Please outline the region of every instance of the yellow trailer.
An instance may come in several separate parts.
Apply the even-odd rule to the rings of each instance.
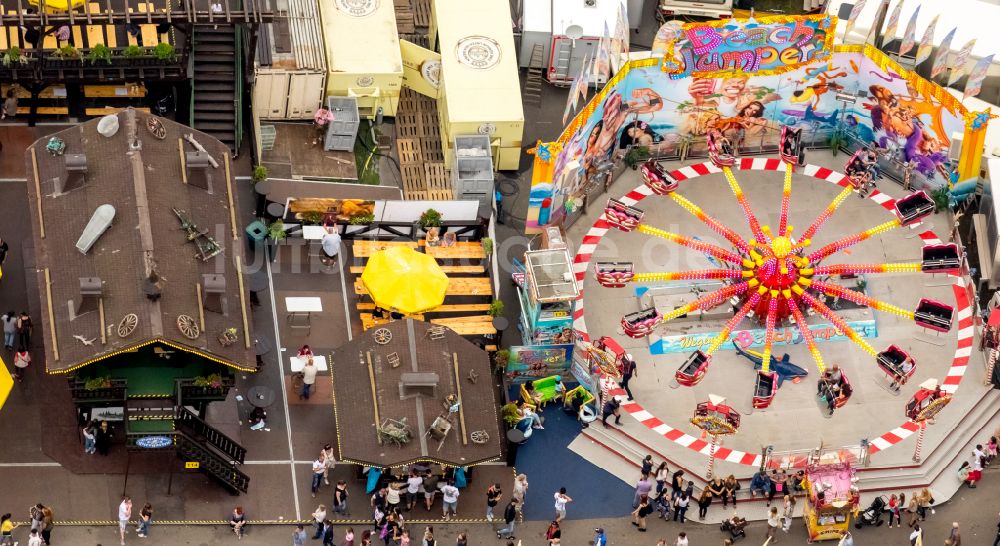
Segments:
[[[328,71],[326,89],[328,95],[357,97],[360,117],[373,118],[380,106],[385,116],[394,116],[397,108],[403,73],[403,68],[393,2],[384,0],[319,0]]]
[[[510,6],[508,0],[433,0],[430,36],[431,47],[441,53],[441,82],[438,108],[443,151],[447,167],[451,168],[454,162],[454,136],[473,135],[488,135],[491,140],[494,167],[498,170],[516,170],[519,164],[524,124],[517,56],[512,33]]]

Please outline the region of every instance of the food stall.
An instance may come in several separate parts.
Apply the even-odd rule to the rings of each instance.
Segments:
[[[347,97],[356,97],[360,116],[370,119],[374,118],[380,106],[384,116],[395,116],[403,75],[403,68],[393,2],[370,1],[350,2],[343,0],[320,0],[320,14],[325,45],[328,71],[326,89],[328,95]]]
[[[826,462],[821,461],[807,465],[805,484],[807,495],[807,501],[803,510],[803,518],[810,541],[839,540],[849,529],[852,515],[857,509],[860,498],[859,492],[855,485],[855,471],[851,463],[846,461]]]
[[[317,3],[306,0],[289,0],[288,5],[288,16],[263,25],[260,34],[260,49],[255,64],[255,80],[253,90],[253,112],[257,119],[274,120],[311,119],[323,102],[326,63],[323,47],[323,37],[319,20]]]
[[[491,149],[495,170],[516,170],[519,165],[524,123],[517,58],[511,25],[510,6],[506,0],[434,0],[429,34],[431,47],[441,53],[442,79],[438,104],[442,145],[446,165],[450,170],[455,161],[454,138],[463,135],[488,135],[491,140]]]

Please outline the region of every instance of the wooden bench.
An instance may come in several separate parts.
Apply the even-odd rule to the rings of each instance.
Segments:
[[[449,274],[476,274],[481,275],[485,273],[485,267],[478,265],[469,266],[463,265],[443,265],[439,266],[444,273]],[[349,271],[353,274],[362,274],[366,266],[351,266]]]
[[[42,106],[36,108],[36,113],[40,115],[68,115],[68,107]],[[26,115],[30,113],[30,107],[24,106],[18,106],[17,113]]]
[[[50,85],[40,92],[38,98],[41,99],[66,99],[66,90],[65,85],[57,84],[55,85]],[[31,94],[29,90],[21,86],[17,86],[16,96],[20,99],[31,99]],[[6,96],[6,92],[13,86],[6,84],[0,85],[0,96]]]
[[[146,96],[146,91],[144,87],[140,85],[84,85],[84,96],[90,98],[141,98]]]
[[[360,313],[363,330],[368,330],[374,327],[382,325],[389,324],[393,320],[375,317],[373,313]],[[410,318],[416,320],[423,321],[425,320],[423,315],[408,315],[403,318]]]
[[[432,310],[424,312],[425,314],[432,313],[461,312],[485,312],[489,310],[491,304],[444,304]],[[375,303],[357,302],[357,309],[360,311],[374,311],[375,307]]]
[[[94,116],[94,117],[114,114],[126,109],[123,107],[93,107],[84,109],[87,116]],[[150,113],[150,109],[146,107],[138,107],[134,110]]]
[[[430,321],[433,324],[444,326],[449,328],[459,335],[495,335],[497,331],[492,323],[493,317],[489,315],[476,315],[472,316],[450,318],[434,319]]]
[[[376,252],[383,250],[391,246],[407,246],[414,249],[418,246],[416,242],[408,241],[381,241],[359,240],[354,242],[352,247],[354,257],[367,258],[371,256]]]
[[[483,277],[460,277],[449,279],[449,283],[446,291],[446,296],[475,296],[492,297],[492,286],[489,278]],[[368,295],[367,290],[360,278],[355,280],[354,289],[356,295]]]
[[[103,30],[100,25],[87,25],[88,40],[91,40],[88,47],[92,47],[96,42],[92,41],[98,39],[104,44],[113,49],[117,47],[117,39],[115,25],[104,25]],[[87,11],[92,14],[98,14],[102,12],[98,2],[90,2],[87,6]]]

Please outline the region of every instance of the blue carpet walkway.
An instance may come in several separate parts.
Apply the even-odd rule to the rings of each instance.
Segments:
[[[529,484],[524,510],[524,519],[529,520],[551,520],[555,516],[553,495],[561,487],[567,487],[567,494],[574,499],[567,507],[567,519],[578,519],[622,516],[631,512],[633,489],[611,474],[571,451],[568,446],[577,435],[580,429],[577,420],[562,411],[560,404],[550,404],[542,412],[545,422],[545,430],[536,430],[526,443],[518,448],[516,459],[516,472],[526,474]]]

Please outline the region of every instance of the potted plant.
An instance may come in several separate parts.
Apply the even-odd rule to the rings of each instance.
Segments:
[[[930,196],[934,203],[935,208],[934,212],[936,213],[949,208],[950,202],[950,198],[948,188],[945,186],[939,186],[931,191]]]
[[[0,63],[5,67],[24,65],[28,64],[28,59],[22,53],[19,47],[13,46],[1,55],[0,56]]]
[[[429,228],[434,227],[440,227],[442,218],[441,213],[432,208],[430,208],[422,213],[418,221],[419,224],[424,231],[428,231]]]
[[[95,44],[90,50],[87,56],[88,61],[92,66],[100,62],[110,65],[112,61],[111,60],[112,54],[110,49],[104,44]]]
[[[233,327],[231,327],[224,330],[219,334],[218,339],[219,343],[225,347],[231,346],[233,344],[238,340],[237,329]]]
[[[122,56],[126,58],[136,58],[141,57],[147,54],[145,50],[141,47],[137,45],[131,44],[125,48],[122,52]]]
[[[497,373],[502,373],[506,366],[509,360],[510,352],[508,349],[500,349],[493,355],[494,371]]]
[[[322,222],[324,217],[323,213],[315,211],[310,211],[302,214],[302,219],[304,224],[311,225],[320,225]]]
[[[85,390],[91,391],[108,388],[112,386],[110,377],[106,376],[100,376],[102,377],[97,377],[86,380],[84,386]]]
[[[254,185],[267,179],[269,174],[268,168],[262,165],[258,165],[254,167],[251,178]]]
[[[162,42],[154,47],[152,51],[153,55],[157,60],[167,62],[173,62],[176,58],[174,46],[168,43]]]
[[[624,158],[625,163],[632,169],[636,170],[640,164],[649,159],[651,155],[648,147],[644,146],[634,146],[629,149]]]
[[[74,46],[70,45],[65,45],[56,50],[53,54],[55,58],[63,60],[72,60],[80,58],[80,52]]]
[[[287,235],[284,228],[284,223],[282,219],[278,219],[268,225],[268,236],[276,243],[285,239],[286,239]]]
[[[521,417],[516,404],[512,402],[510,402],[501,407],[501,415],[505,424],[509,427],[513,428],[520,421]]]
[[[504,302],[500,300],[495,300],[489,304],[488,314],[493,317],[501,316],[504,311]]]
[[[373,223],[374,219],[374,213],[362,213],[350,217],[348,222],[352,225],[367,225]]]
[[[492,255],[493,251],[494,245],[493,239],[489,237],[484,237],[481,241],[482,246],[485,259],[489,260]]]
[[[221,388],[223,385],[221,374],[215,373],[207,376],[199,376],[195,377],[193,382],[194,386],[198,387]]]

